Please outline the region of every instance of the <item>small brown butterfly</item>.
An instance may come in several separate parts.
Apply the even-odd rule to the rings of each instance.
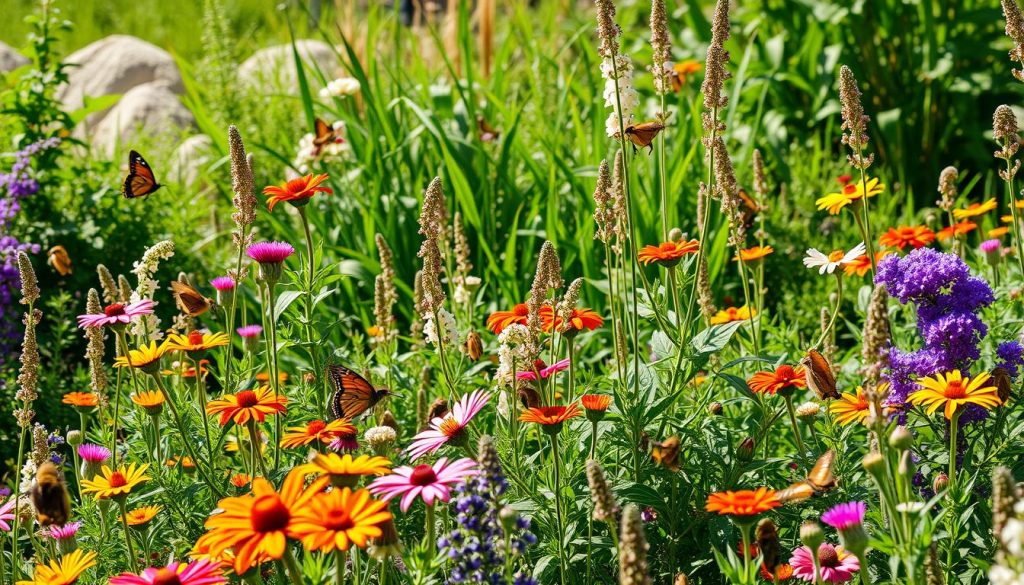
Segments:
[[[653,442],[651,457],[656,464],[663,465],[669,470],[674,472],[679,471],[679,456],[681,445],[681,441],[678,435],[669,436],[664,442]]]
[[[341,365],[330,365],[327,369],[328,376],[334,386],[334,392],[331,397],[329,409],[332,420],[339,419],[353,420],[377,404],[382,399],[391,393],[386,389],[376,389],[363,377],[351,370]]]
[[[488,142],[497,141],[500,136],[500,131],[490,126],[483,116],[478,115],[476,119],[481,141]]]
[[[520,401],[524,408],[537,408],[541,406],[541,398],[536,389],[531,386],[526,384],[522,384],[518,388],[517,394]]]
[[[826,359],[818,351],[811,349],[799,363],[805,368],[807,386],[816,393],[821,400],[830,399],[839,399],[840,395],[836,388],[836,381],[830,365]]]
[[[315,118],[314,124],[315,128],[313,141],[314,147],[314,156],[318,155],[323,147],[328,144],[336,141],[341,138],[336,130],[329,124],[320,118]]]
[[[37,521],[44,526],[54,525],[61,526],[67,522],[70,516],[70,500],[63,480],[57,467],[51,461],[46,461],[38,467],[35,480],[30,493],[32,502],[37,512]]]
[[[179,281],[171,281],[170,285],[179,309],[192,317],[201,315],[209,310],[213,305],[214,301],[204,296],[191,286],[186,283]]]
[[[626,137],[633,145],[634,155],[637,151],[639,146],[641,148],[647,147],[653,152],[653,147],[652,143],[657,134],[666,127],[658,122],[645,122],[637,124],[631,124],[625,127],[624,132]]]
[[[62,276],[66,276],[72,273],[72,262],[65,248],[61,245],[54,245],[48,252],[48,263]]]
[[[783,503],[798,502],[827,493],[838,484],[833,472],[835,453],[832,449],[821,455],[805,479],[794,483],[782,490],[777,491],[775,495],[778,500]]]
[[[1002,404],[1006,404],[1012,395],[1012,381],[1008,371],[1002,367],[996,367],[991,374],[992,380],[997,390],[997,394]]]
[[[157,190],[162,186],[155,179],[152,169],[143,157],[137,152],[133,150],[129,154],[129,172],[123,181],[122,192],[125,198],[134,198],[151,194]]]
[[[447,401],[443,398],[438,398],[430,405],[425,423],[428,423],[436,418],[444,418],[449,412]]]
[[[741,188],[739,191],[739,195],[743,205],[743,218],[742,216],[743,225],[748,229],[751,227],[756,216],[760,212],[764,210],[758,203],[746,190]]]

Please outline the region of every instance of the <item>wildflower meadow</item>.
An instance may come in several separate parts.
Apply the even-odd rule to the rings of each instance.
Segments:
[[[201,2],[5,0],[0,64],[0,585],[346,585],[651,585],[791,583],[1024,584],[1024,188],[1019,177],[1024,109],[1024,15],[1016,0],[531,0],[205,0]]]

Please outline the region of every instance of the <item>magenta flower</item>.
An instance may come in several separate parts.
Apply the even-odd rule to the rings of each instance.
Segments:
[[[250,339],[254,339],[259,337],[263,330],[260,325],[253,324],[237,328],[236,330],[239,336],[243,338]]]
[[[261,264],[281,264],[296,251],[290,244],[283,242],[259,242],[249,246],[246,251],[247,255],[252,259]]]
[[[8,523],[13,521],[15,513],[14,512],[16,500],[12,498],[0,506],[0,530],[7,532],[11,532],[11,525]]]
[[[546,379],[550,376],[569,367],[570,363],[570,359],[564,359],[549,366],[547,366],[539,370],[541,379]],[[529,380],[536,380],[536,373],[532,371],[525,371],[523,372],[518,372],[516,376],[518,379]]]
[[[164,567],[151,567],[146,569],[140,574],[123,573],[119,576],[111,577],[109,581],[111,585],[152,585],[173,583],[177,585],[213,585],[227,583],[219,564],[204,558],[187,564],[173,562]]]
[[[476,390],[460,398],[454,406],[453,410],[443,417],[435,417],[429,424],[429,428],[416,435],[407,451],[411,460],[415,460],[426,454],[435,452],[446,444],[450,443],[454,446],[462,447],[467,444],[468,437],[465,429],[471,420],[486,404],[490,397],[489,393],[483,390]]]
[[[211,284],[217,291],[224,292],[230,291],[234,289],[236,285],[235,280],[229,276],[220,276],[211,280]]]
[[[831,526],[839,531],[845,531],[851,528],[862,524],[866,510],[866,504],[863,502],[856,501],[836,505],[821,516],[821,521]]]
[[[450,464],[447,458],[442,457],[432,465],[419,465],[415,467],[404,466],[393,469],[393,474],[375,479],[369,486],[370,491],[386,500],[390,500],[397,496],[402,496],[400,506],[403,512],[407,511],[417,496],[421,497],[427,506],[432,506],[435,501],[448,502],[451,495],[451,486],[469,477],[477,474],[476,464],[471,458],[463,458]]]
[[[126,325],[136,316],[152,314],[154,303],[151,299],[144,299],[138,302],[125,305],[117,303],[106,306],[102,314],[84,314],[77,317],[80,328],[91,327],[100,327],[106,325]]]
[[[860,570],[860,565],[857,557],[829,543],[824,543],[819,546],[817,556],[820,567],[821,581],[829,583],[845,583],[853,579],[853,574]],[[802,546],[793,551],[789,562],[793,570],[793,576],[806,581],[811,582],[815,581],[813,560],[811,551],[807,546]]]
[[[48,536],[58,541],[65,540],[69,540],[74,538],[81,526],[81,521],[76,521],[67,523],[62,526],[50,525],[46,532]]]
[[[108,448],[98,445],[85,443],[79,446],[78,451],[79,456],[85,462],[101,464],[106,462],[111,457],[111,453]]]
[[[997,252],[1001,250],[1001,242],[997,239],[990,239],[983,241],[980,245],[980,250],[985,253],[989,254]]]

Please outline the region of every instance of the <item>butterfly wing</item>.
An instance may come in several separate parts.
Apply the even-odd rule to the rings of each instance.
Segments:
[[[152,169],[142,156],[137,151],[131,150],[129,156],[129,174],[125,177],[121,191],[126,198],[133,198],[148,195],[160,188],[160,184],[156,182]]]
[[[837,390],[835,378],[829,363],[818,351],[811,349],[800,363],[805,367],[807,385],[816,393],[821,400],[830,399],[839,399],[840,395]]]
[[[313,142],[317,147],[322,146],[330,142],[334,139],[335,133],[333,127],[320,118],[316,118],[314,123],[315,129],[315,134]]]
[[[799,481],[784,489],[776,491],[775,496],[778,501],[784,504],[789,503],[800,502],[810,498],[815,495],[815,489],[806,481]]]
[[[178,281],[171,281],[171,288],[178,306],[184,312],[193,317],[198,316],[208,311],[212,305],[212,301],[204,296],[188,284]]]
[[[646,122],[644,123],[630,125],[625,131],[628,139],[635,145],[639,147],[646,147],[650,146],[653,140],[662,129],[664,129],[664,125],[656,122]]]
[[[358,416],[376,404],[380,397],[380,393],[364,378],[350,369],[340,365],[330,365],[328,369],[328,376],[334,386],[334,392],[330,401],[330,412],[332,419],[344,418],[351,420]]]
[[[836,479],[833,472],[835,456],[835,452],[830,449],[820,456],[809,473],[807,479],[807,483],[814,489],[817,494],[823,493],[829,491],[835,487],[836,483]]]
[[[663,465],[671,471],[679,471],[679,466],[678,461],[681,444],[680,437],[673,435],[662,442],[653,444],[651,456],[653,460],[656,464]]]
[[[66,276],[72,273],[72,263],[70,258],[67,253],[66,249],[61,245],[55,245],[48,251],[48,263],[62,276]]]

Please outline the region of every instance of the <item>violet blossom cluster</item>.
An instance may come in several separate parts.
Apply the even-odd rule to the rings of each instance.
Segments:
[[[989,331],[979,315],[980,310],[995,301],[992,290],[986,281],[971,274],[967,265],[958,255],[942,253],[930,248],[920,248],[901,258],[893,254],[879,262],[875,282],[886,286],[888,293],[902,304],[913,303],[917,309],[917,330],[924,342],[921,349],[906,351],[893,347],[888,350],[888,368],[883,377],[890,385],[888,404],[903,406],[910,393],[917,390],[917,378],[960,369],[965,375],[981,355],[980,344]],[[1005,368],[1015,379],[1024,360],[1024,346],[1014,340],[999,345],[997,349],[998,366]],[[964,419],[976,419],[980,413],[968,412]]]
[[[438,547],[449,560],[450,570],[446,584],[478,583],[518,585],[536,585],[536,581],[523,571],[514,574],[510,583],[506,577],[506,555],[522,555],[537,539],[529,530],[531,521],[507,508],[503,510],[500,501],[508,486],[492,443],[487,437],[481,441],[480,458],[480,473],[467,479],[455,489],[456,527],[449,534],[438,539]],[[509,546],[506,551],[506,530],[510,533]]]

